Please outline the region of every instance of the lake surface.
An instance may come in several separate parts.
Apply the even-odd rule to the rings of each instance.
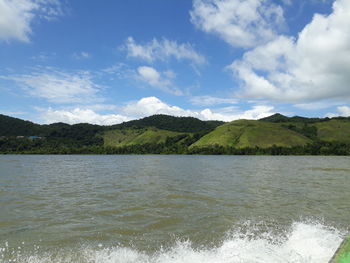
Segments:
[[[200,156],[166,156],[158,155],[136,156],[36,156],[2,155],[0,159],[0,262],[56,263],[65,262],[171,263],[262,262],[328,262],[350,228],[350,157],[344,157]]]

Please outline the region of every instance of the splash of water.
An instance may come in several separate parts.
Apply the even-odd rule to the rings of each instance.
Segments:
[[[336,229],[325,226],[319,223],[305,223],[299,222],[293,224],[287,234],[278,236],[271,233],[266,233],[263,235],[254,235],[253,231],[243,232],[240,230],[232,233],[224,240],[220,246],[208,248],[195,249],[189,241],[178,242],[170,249],[160,249],[156,252],[152,254],[125,247],[95,248],[86,248],[76,251],[59,251],[40,254],[39,249],[35,250],[32,255],[24,255],[18,250],[9,253],[8,247],[0,248],[0,262],[37,263],[146,263],[246,263],[283,263],[289,262],[296,263],[324,263],[328,262],[341,242],[344,233]]]

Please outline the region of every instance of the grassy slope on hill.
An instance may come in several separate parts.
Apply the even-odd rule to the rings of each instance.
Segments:
[[[266,122],[279,123],[287,129],[289,125],[289,128],[306,136],[314,140],[318,140],[328,142],[333,142],[350,143],[350,117],[336,117],[331,119],[329,118],[306,118],[297,116],[291,117],[287,117],[280,114],[276,114],[260,120]]]
[[[288,147],[300,145],[305,145],[311,142],[311,140],[300,134],[291,130],[285,128],[278,124],[266,122],[249,120],[238,120],[219,126],[215,130],[204,136],[198,141],[191,145],[191,147],[199,147],[216,145],[236,147],[238,148],[251,147],[257,146],[262,148],[266,148],[275,145],[277,146]]]
[[[102,135],[104,142],[104,146],[110,146],[119,147],[131,145],[140,145],[150,143],[154,144],[165,143],[166,139],[178,136],[184,134],[184,133],[170,131],[153,128],[144,128],[140,129],[132,128],[126,128],[124,129],[119,129],[115,130],[107,131]]]
[[[334,142],[336,141],[341,142],[345,142],[350,143],[350,121],[346,120],[339,120],[336,119],[325,122],[321,122],[313,124],[317,127],[317,136],[320,140],[330,142]]]

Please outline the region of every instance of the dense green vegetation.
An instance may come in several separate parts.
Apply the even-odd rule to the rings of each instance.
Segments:
[[[331,120],[350,120],[350,117],[341,117],[327,118],[329,117],[323,118],[309,118],[297,116],[289,117],[283,115],[278,113],[277,113],[268,117],[260,119],[261,121],[277,123],[289,122],[294,123],[314,123],[323,122]]]
[[[11,117],[0,115],[0,153],[47,154],[228,154],[251,155],[350,155],[350,118],[318,118],[288,117],[276,114],[258,121],[250,120],[240,120],[227,123],[215,121],[203,121],[189,117],[175,117],[163,115],[156,115],[141,119],[111,126],[103,126],[87,124],[70,125],[62,123],[58,123],[47,125],[41,125]]]
[[[214,129],[218,126],[225,123],[221,121],[202,121],[198,119],[191,117],[177,117],[159,114],[160,115],[155,115],[138,120],[135,120],[112,126],[113,129],[119,129],[128,128],[132,127],[137,128],[154,127],[159,129],[177,132],[202,133],[206,133]]]
[[[303,146],[313,141],[301,134],[290,129],[285,128],[280,124],[249,120],[239,120],[225,124],[218,127],[213,131],[204,136],[190,147],[206,147],[216,145],[227,147],[243,148],[252,147],[266,148],[274,146],[284,147]]]

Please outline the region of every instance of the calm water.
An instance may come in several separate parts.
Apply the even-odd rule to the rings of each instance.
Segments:
[[[182,262],[207,263],[226,262],[327,262],[350,229],[350,157],[284,157],[202,156],[158,156],[0,156],[0,262],[85,262],[155,263]]]

